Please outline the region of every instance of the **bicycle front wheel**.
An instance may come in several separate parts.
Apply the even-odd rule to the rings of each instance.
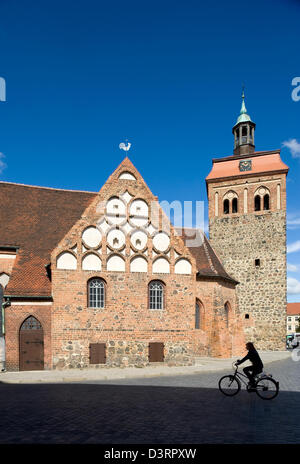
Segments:
[[[219,381],[219,389],[224,395],[229,396],[233,396],[237,394],[240,391],[241,387],[240,382],[232,375],[226,375],[228,376],[223,376]]]
[[[257,381],[255,387],[257,395],[261,398],[265,400],[270,400],[274,398],[278,395],[279,389],[279,383],[277,382],[273,379],[269,377],[265,377]]]

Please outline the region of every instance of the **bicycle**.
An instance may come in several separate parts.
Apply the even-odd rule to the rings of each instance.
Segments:
[[[263,372],[255,376],[255,384],[252,386],[249,385],[249,380],[247,376],[238,371],[238,366],[234,362],[232,366],[236,369],[233,375],[227,375],[222,377],[219,381],[218,385],[220,390],[224,395],[229,396],[233,396],[237,394],[241,389],[242,382],[245,385],[248,392],[255,391],[256,393],[261,399],[268,400],[274,399],[278,395],[279,389],[279,382],[273,379],[271,375]],[[247,379],[247,382],[243,379]]]

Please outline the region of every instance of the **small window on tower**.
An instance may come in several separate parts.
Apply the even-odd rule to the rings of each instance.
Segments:
[[[227,199],[225,199],[223,205],[223,210],[224,214],[229,214],[229,200]]]
[[[245,319],[249,319],[249,314],[245,314]]]
[[[256,195],[254,200],[255,206],[254,204],[255,208],[255,211],[260,211],[261,209],[261,199],[259,195]]]
[[[232,203],[232,213],[237,213],[238,211],[238,200],[237,198],[233,198]]]
[[[256,267],[260,267],[260,259],[255,259],[255,265]]]
[[[264,195],[264,200],[263,198],[264,204],[264,210],[269,210],[270,208],[270,198],[268,194]]]

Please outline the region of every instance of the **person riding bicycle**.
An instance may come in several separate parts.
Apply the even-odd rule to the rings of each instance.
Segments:
[[[253,387],[255,383],[255,379],[254,381],[255,376],[263,371],[263,364],[259,355],[252,342],[248,342],[246,345],[246,349],[248,350],[248,354],[242,359],[236,361],[237,366],[248,360],[252,362],[252,366],[248,366],[243,369],[243,371],[248,378],[249,380],[249,387]]]

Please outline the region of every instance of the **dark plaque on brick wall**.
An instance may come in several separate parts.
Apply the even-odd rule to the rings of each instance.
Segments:
[[[252,160],[241,160],[239,163],[239,167],[240,171],[251,171],[252,167]]]

